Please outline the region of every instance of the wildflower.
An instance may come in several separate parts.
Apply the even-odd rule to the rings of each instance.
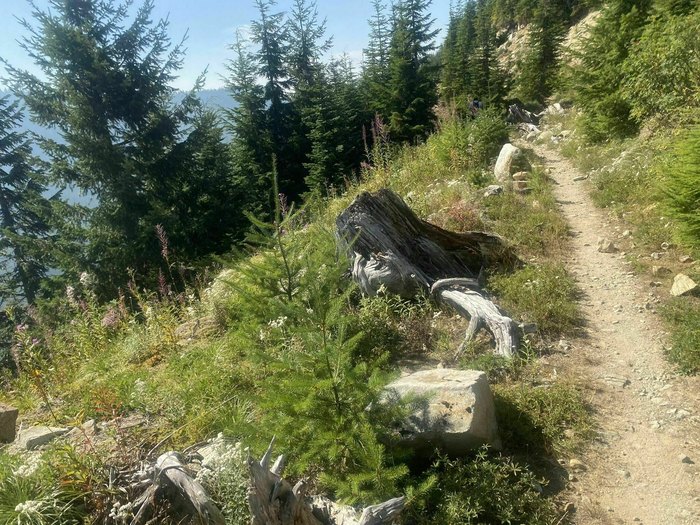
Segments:
[[[93,287],[95,283],[94,277],[90,274],[87,272],[81,272],[80,276],[79,277],[79,282],[80,282],[82,286],[89,289]]]
[[[38,517],[41,512],[43,506],[43,502],[38,500],[29,500],[17,504],[14,510],[20,515],[17,516],[19,524],[21,522],[21,518],[25,518],[30,519],[34,517]]]
[[[280,316],[280,317],[274,320],[269,321],[268,326],[269,326],[274,329],[278,329],[283,327],[285,324],[287,320],[287,316]]]
[[[69,305],[74,308],[79,308],[79,304],[77,299],[76,296],[75,289],[73,286],[69,285],[66,288],[66,295]]]
[[[101,321],[101,326],[104,328],[111,329],[116,328],[121,320],[121,314],[119,310],[115,308],[110,307],[103,317]]]
[[[157,224],[155,227],[156,234],[161,248],[161,254],[166,263],[169,259],[169,243],[168,238],[166,232],[164,228],[161,224]]]

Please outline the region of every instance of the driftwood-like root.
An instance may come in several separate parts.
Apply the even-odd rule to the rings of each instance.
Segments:
[[[225,525],[225,519],[216,505],[211,499],[199,482],[192,478],[185,469],[181,456],[178,452],[170,451],[159,456],[155,465],[155,477],[153,483],[139,499],[141,503],[139,510],[131,521],[131,525],[143,525],[152,517],[155,511],[155,501],[158,496],[164,495],[175,504],[183,504],[193,516],[197,516],[202,524]]]
[[[335,219],[339,242],[347,249],[352,261],[352,276],[364,294],[370,296],[383,292],[410,298],[422,293],[427,293],[453,308],[462,316],[470,320],[464,341],[457,352],[458,356],[481,327],[486,327],[493,336],[496,344],[496,354],[511,357],[518,347],[519,333],[518,326],[482,293],[480,285],[481,270],[490,264],[517,264],[517,259],[499,236],[483,232],[450,232],[419,219],[397,195],[389,190],[381,190],[375,194],[363,193]]]

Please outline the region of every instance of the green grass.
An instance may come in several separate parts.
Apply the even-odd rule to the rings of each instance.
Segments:
[[[505,238],[507,242],[514,246],[521,257],[553,258],[558,256],[565,249],[568,228],[557,207],[548,179],[541,169],[535,167],[530,175],[528,186],[531,191],[525,195],[509,192],[496,197],[485,199],[482,204],[486,213],[485,227]]]
[[[564,383],[557,383],[549,385],[535,385],[524,383],[510,383],[495,386],[494,390],[499,428],[503,442],[509,451],[531,454],[565,454],[578,450],[591,438],[592,428],[592,417],[579,391],[575,386]]]
[[[696,298],[681,297],[670,301],[662,310],[662,314],[671,327],[671,346],[667,351],[668,358],[676,364],[681,372],[689,374],[695,374],[700,373],[700,299]]]
[[[489,278],[489,288],[494,292],[505,309],[526,323],[535,323],[539,333],[549,338],[577,334],[582,324],[582,317],[577,301],[580,293],[574,281],[561,264],[555,263],[545,263],[538,265],[531,265],[509,274],[498,274]]]

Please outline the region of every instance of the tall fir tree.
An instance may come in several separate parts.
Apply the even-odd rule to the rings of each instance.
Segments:
[[[391,43],[389,64],[390,68],[390,104],[389,131],[393,139],[399,141],[412,141],[426,136],[432,128],[433,122],[432,109],[437,101],[435,72],[430,60],[429,53],[435,49],[434,39],[439,31],[431,29],[434,22],[428,10],[432,0],[406,0],[395,5],[395,19]]]
[[[24,117],[17,101],[11,102],[8,95],[0,98],[0,228],[0,257],[3,269],[0,279],[0,306],[5,307],[9,304],[32,304],[38,298],[42,279],[46,276],[51,264],[51,204],[43,195],[47,190],[45,177],[36,167],[32,157],[32,145],[27,132],[19,132]]]
[[[358,167],[363,155],[362,142],[362,104],[357,80],[353,72],[350,61],[346,56],[330,63],[324,70],[323,83],[319,85],[317,103],[306,114],[307,123],[309,127],[312,146],[308,161],[305,165],[308,170],[307,184],[311,190],[324,194],[331,189],[338,189],[349,175]]]
[[[499,64],[497,55],[496,32],[491,20],[491,6],[487,0],[478,0],[475,11],[475,43],[474,50],[470,57],[471,81],[469,88],[471,95],[487,105],[500,106],[505,98],[508,88],[507,76]]]
[[[443,54],[442,61],[443,65],[442,78],[443,97],[454,102],[460,110],[466,111],[473,95],[471,91],[473,84],[472,56],[475,50],[476,42],[476,30],[475,26],[476,10],[476,3],[471,0],[454,13],[454,19],[451,23],[453,34],[447,54]]]
[[[543,104],[546,98],[550,96],[555,86],[561,50],[560,48],[565,36],[566,13],[556,0],[541,0],[535,11],[533,22],[530,24],[528,50],[525,56],[517,82],[516,89],[519,97],[528,102]]]
[[[582,127],[588,138],[594,141],[604,140],[611,136],[627,136],[637,131],[637,124],[631,116],[631,106],[623,97],[620,87],[624,79],[623,64],[628,55],[631,43],[641,35],[646,24],[652,3],[652,0],[613,0],[606,5],[598,21],[590,30],[589,36],[585,40],[573,73],[573,89],[576,94],[576,101],[583,110]]]
[[[272,154],[276,158],[279,171],[280,190],[295,197],[304,191],[303,173],[300,169],[299,146],[288,140],[295,124],[299,126],[299,121],[293,110],[289,96],[290,80],[288,61],[290,52],[289,29],[283,12],[271,12],[276,6],[276,0],[255,0],[259,19],[252,22],[252,42],[259,47],[254,55],[258,66],[258,74],[264,81],[265,121],[265,138],[269,143]]]
[[[51,159],[51,177],[97,196],[98,204],[90,213],[85,241],[87,268],[98,277],[98,289],[106,296],[113,295],[129,278],[129,267],[141,277],[155,276],[162,261],[154,229],[179,202],[181,188],[189,184],[190,173],[181,167],[183,143],[196,127],[213,124],[211,120],[197,118],[199,103],[196,93],[203,79],[178,103],[174,103],[172,82],[181,66],[184,51],[181,43],[172,47],[166,20],[152,22],[153,0],[145,0],[132,16],[131,1],[117,3],[113,0],[50,0],[50,11],[34,6],[33,21],[22,21],[27,34],[22,45],[39,70],[38,74],[8,66],[11,88],[23,98],[37,123],[59,130],[62,142],[43,140],[41,146]],[[201,253],[197,245],[201,240],[221,251],[228,249],[230,236],[206,238],[213,232],[195,230],[195,221],[179,221],[175,227],[182,231],[169,232],[171,238],[183,239],[184,243],[170,248],[184,256]],[[211,196],[207,187],[199,184],[202,193],[192,198],[205,199]],[[227,220],[223,209],[219,211],[220,220]],[[228,194],[228,204],[235,199],[233,193]]]
[[[386,4],[380,0],[372,0],[373,15],[369,20],[370,30],[368,47],[363,50],[363,64],[362,81],[363,89],[367,95],[365,100],[367,112],[371,119],[377,114],[385,118],[389,115],[389,92],[388,87],[390,79],[389,61],[390,47],[392,35],[391,22],[386,12]]]

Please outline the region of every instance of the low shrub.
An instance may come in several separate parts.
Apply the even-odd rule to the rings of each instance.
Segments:
[[[556,521],[556,511],[552,502],[541,496],[543,481],[538,479],[527,467],[519,464],[506,456],[490,454],[487,448],[483,448],[473,458],[451,459],[440,457],[428,472],[428,476],[414,495],[410,490],[408,494],[409,504],[406,513],[409,523],[422,524],[466,525],[516,523],[526,525],[548,525]]]

